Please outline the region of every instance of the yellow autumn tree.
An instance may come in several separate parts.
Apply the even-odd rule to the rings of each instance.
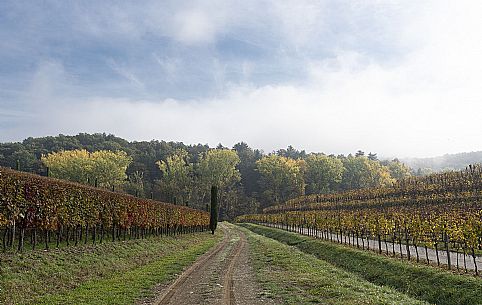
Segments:
[[[63,151],[50,153],[47,155],[43,155],[41,159],[44,165],[49,168],[49,173],[51,177],[68,180],[81,183],[85,183],[89,180],[93,183],[96,179],[99,186],[106,187],[110,187],[122,184],[126,178],[126,172],[127,168],[132,161],[132,158],[128,156],[126,152],[122,151],[116,151],[116,152],[104,150],[97,151],[92,153],[85,150],[73,150],[69,151]]]

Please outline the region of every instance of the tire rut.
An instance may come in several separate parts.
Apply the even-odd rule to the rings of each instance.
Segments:
[[[216,305],[244,305],[273,304],[274,302],[265,298],[257,284],[249,259],[249,246],[245,234],[232,225],[223,223],[220,227],[224,233],[224,238],[220,244],[200,258],[180,275],[172,284],[162,290],[160,294],[151,305],[199,305],[203,304]]]
[[[204,255],[186,270],[169,286],[165,289],[162,293],[152,304],[157,305],[188,304],[211,304],[220,302],[220,304],[234,304],[233,282],[234,266],[236,260],[243,248],[243,244],[238,232],[229,226],[221,225],[224,235],[223,241],[215,248]],[[220,279],[223,285],[213,282],[218,282]],[[223,288],[220,292],[218,288]]]
[[[171,299],[178,293],[183,290],[183,286],[188,279],[195,273],[199,271],[222,250],[225,249],[229,241],[229,235],[225,232],[228,230],[223,229],[225,235],[222,242],[217,246],[213,249],[202,256],[192,265],[187,269],[170,285],[155,299],[152,305],[166,305],[170,304]]]
[[[234,254],[230,261],[225,277],[224,282],[223,300],[223,304],[232,305],[236,304],[235,300],[234,289],[234,272],[235,266],[238,261],[241,252],[245,249],[246,241],[244,234],[240,234],[240,239],[237,243],[236,247],[234,250]]]

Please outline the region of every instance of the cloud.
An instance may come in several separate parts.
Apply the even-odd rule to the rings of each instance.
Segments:
[[[175,38],[179,41],[187,44],[208,43],[213,42],[215,38],[216,33],[216,29],[214,25],[211,21],[209,17],[206,13],[199,10],[192,10],[188,11],[184,11],[177,14],[174,18],[174,26],[178,29],[175,33]]]
[[[268,152],[291,144],[310,151],[323,151],[329,153],[347,153],[359,149],[375,151],[389,156],[420,156],[474,149],[473,140],[482,126],[476,115],[481,111],[480,106],[453,101],[455,97],[436,90],[428,90],[401,94],[391,89],[391,80],[401,77],[399,69],[385,70],[375,64],[369,64],[364,67],[351,70],[338,69],[326,73],[320,81],[314,78],[308,86],[232,86],[225,95],[219,98],[200,100],[176,100],[170,99],[161,101],[95,98],[75,109],[68,116],[61,108],[57,117],[62,118],[62,122],[52,122],[52,132],[57,132],[59,126],[71,126],[67,133],[78,132],[88,126],[90,132],[107,131],[131,139],[153,139],[180,140],[190,143],[203,143],[232,145],[239,141],[245,141]],[[474,107],[472,112],[465,113],[468,107]],[[340,58],[339,62],[345,62],[345,58]]]
[[[119,75],[127,80],[132,84],[141,89],[145,88],[145,86],[143,82],[138,79],[138,77],[127,68],[122,65],[118,64],[114,59],[109,59],[107,62],[111,69]]]
[[[48,60],[38,63],[36,70],[33,74],[27,89],[27,94],[28,100],[39,104],[43,104],[47,105],[57,100],[61,95],[61,91],[69,91],[68,84],[69,83],[68,76],[65,71],[63,64],[54,60]]]
[[[327,1],[315,6],[312,1],[273,2],[248,1],[244,2],[216,1],[210,3],[193,1],[183,4],[168,2],[161,6],[156,1],[146,5],[120,4],[103,6],[95,11],[80,6],[73,18],[76,35],[73,42],[82,52],[71,56],[71,45],[59,43],[55,49],[49,35],[40,35],[45,56],[37,60],[33,70],[17,78],[27,84],[17,101],[22,107],[3,109],[1,115],[8,118],[9,126],[1,125],[0,141],[48,134],[88,132],[109,132],[133,140],[162,139],[215,145],[220,142],[229,146],[243,140],[268,152],[291,144],[301,149],[331,153],[349,153],[360,149],[388,156],[425,156],[482,149],[480,133],[482,122],[478,116],[482,111],[480,81],[482,77],[482,22],[478,15],[482,8],[480,2],[441,3],[433,1],[408,4],[396,1],[371,3]],[[22,119],[10,113],[35,114],[35,119]],[[0,84],[8,82],[0,73]],[[58,35],[71,36],[71,30]]]

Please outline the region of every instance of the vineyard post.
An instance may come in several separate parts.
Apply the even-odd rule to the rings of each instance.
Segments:
[[[396,255],[395,250],[396,236],[396,232],[394,227],[392,230],[392,253],[395,258]]]
[[[426,257],[427,262],[428,266],[430,263],[428,253],[427,245],[426,244],[424,245]]]
[[[475,273],[477,276],[478,274],[478,270],[477,265],[475,251],[473,246],[472,248],[472,256],[474,261]]]
[[[10,233],[10,237],[9,246],[11,248],[13,248],[14,243],[15,239],[16,229],[16,223],[14,218],[12,228]]]
[[[447,233],[445,233],[445,244],[447,256],[447,260],[449,271],[451,268],[451,262],[449,246],[449,237]]]
[[[463,249],[464,253],[463,251],[464,255],[463,257],[464,263],[464,267],[465,273],[467,273],[467,269],[466,260],[467,253],[466,249],[467,251],[467,245],[465,241],[464,244]]]
[[[419,254],[416,240],[415,239],[414,237],[413,239],[413,243],[415,248],[416,254],[416,260],[418,264],[419,261]]]
[[[455,249],[456,253],[456,266],[458,272],[459,270],[459,249],[457,248]]]
[[[434,244],[435,248],[436,255],[437,261],[437,265],[440,266],[440,261],[439,257],[438,244],[436,240],[435,242],[435,246]]]
[[[383,253],[382,252],[381,243],[381,238],[380,233],[379,231],[377,235],[378,241],[379,254]]]
[[[358,228],[355,229],[356,235],[356,243],[358,249],[359,247],[359,232]]]
[[[410,250],[409,245],[408,230],[409,229],[405,228],[405,239],[406,245],[407,257],[410,262]]]
[[[384,237],[385,251],[387,256],[389,255],[389,251],[387,239],[387,232],[384,233]]]

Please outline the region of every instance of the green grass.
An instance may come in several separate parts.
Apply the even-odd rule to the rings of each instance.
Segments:
[[[425,266],[378,255],[367,251],[362,251],[337,244],[308,237],[286,231],[249,224],[242,225],[254,232],[295,247],[304,252],[312,255],[348,272],[352,273],[376,285],[391,287],[402,293],[409,295],[417,299],[436,304],[482,304],[482,279],[470,276],[459,275],[436,268]]]
[[[245,229],[242,229],[247,235],[250,246],[253,264],[260,282],[270,293],[281,299],[287,304],[393,304],[424,304],[424,303],[387,287],[381,287],[373,284],[355,275],[337,268],[330,264],[311,255],[305,253],[293,247],[254,233]]]
[[[207,233],[199,233],[173,237],[154,237],[142,240],[136,240],[66,248],[44,251],[35,251],[22,254],[0,254],[0,304],[132,304],[135,299],[149,294],[150,288],[157,283],[166,282],[192,262],[201,254],[211,247],[221,238],[220,234],[213,236]]]

